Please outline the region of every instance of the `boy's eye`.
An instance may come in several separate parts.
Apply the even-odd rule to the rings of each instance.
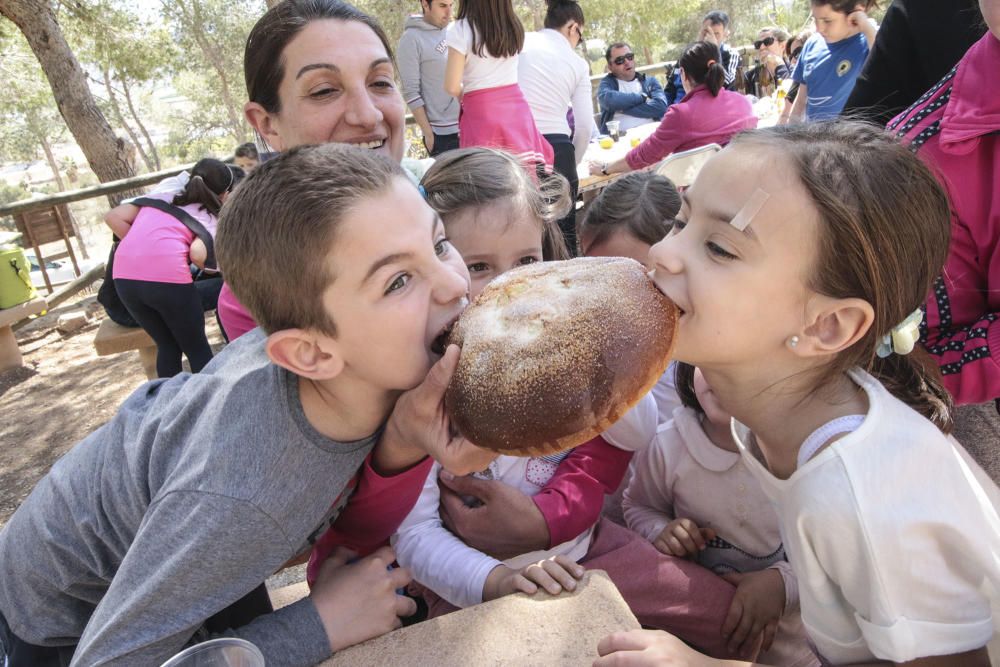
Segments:
[[[489,270],[489,265],[484,262],[476,262],[467,266],[468,270],[472,273],[484,272]]]
[[[410,276],[407,274],[399,274],[390,284],[385,291],[386,295],[403,288],[409,282]]]
[[[434,246],[435,252],[439,257],[443,256],[447,254],[451,246],[450,241],[446,238],[442,238],[437,241]]]
[[[722,259],[736,259],[736,255],[730,253],[717,244],[709,241],[706,245],[711,253]]]
[[[535,263],[539,261],[536,257],[532,256],[526,256],[519,259],[518,262],[519,265],[527,265]]]

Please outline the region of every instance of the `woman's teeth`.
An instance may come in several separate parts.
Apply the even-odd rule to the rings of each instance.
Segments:
[[[353,144],[360,148],[376,149],[382,147],[386,141],[383,139],[363,143],[359,143]]]

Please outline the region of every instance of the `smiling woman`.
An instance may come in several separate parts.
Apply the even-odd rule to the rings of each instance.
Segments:
[[[384,31],[374,19],[341,0],[285,0],[268,11],[255,25],[246,42],[244,70],[249,101],[244,109],[247,120],[255,130],[261,143],[279,152],[304,144],[345,143],[375,150],[398,162],[402,160],[405,148],[404,103],[396,85],[393,53]],[[219,296],[218,315],[228,339],[233,340],[257,325],[225,284]]]

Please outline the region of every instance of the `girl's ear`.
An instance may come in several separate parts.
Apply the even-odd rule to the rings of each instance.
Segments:
[[[343,370],[344,362],[335,339],[327,335],[304,329],[287,329],[270,334],[266,342],[266,351],[271,361],[297,375],[314,380],[326,380],[334,378]]]
[[[874,320],[874,312],[872,307],[867,301],[857,298],[836,299],[829,297],[816,297],[809,307],[808,324],[803,330],[795,349],[798,354],[804,356],[818,356],[835,354],[850,347],[862,339],[871,327]]]
[[[249,101],[244,105],[244,114],[248,122],[260,135],[271,148],[278,152],[284,151],[284,146],[279,135],[273,119],[273,115],[258,103]]]

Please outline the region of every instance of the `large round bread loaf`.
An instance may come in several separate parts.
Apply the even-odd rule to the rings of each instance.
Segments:
[[[558,452],[586,442],[608,428],[650,390],[664,372],[670,358],[679,311],[654,285],[639,262],[627,258],[579,258],[567,261],[540,263],[509,271],[488,284],[460,318],[448,340],[462,348],[458,366],[445,397],[452,422],[462,435],[478,446],[513,455],[540,455]]]

